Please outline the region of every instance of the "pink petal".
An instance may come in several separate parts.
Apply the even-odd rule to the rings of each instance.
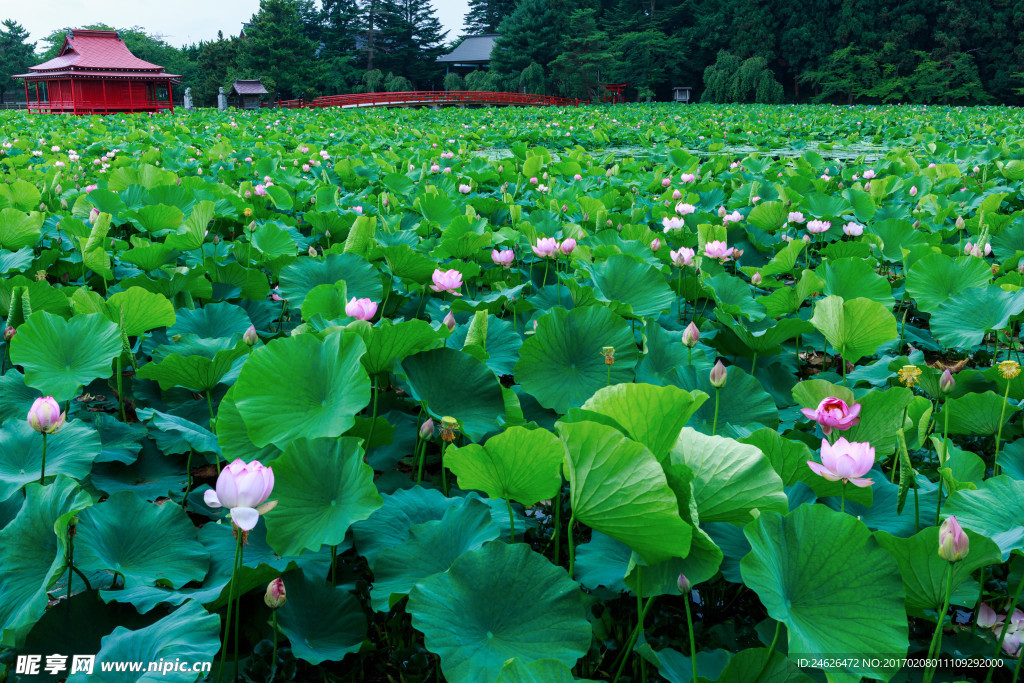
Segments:
[[[222,505],[215,490],[213,489],[207,489],[204,494],[204,501],[207,506],[214,509],[222,507]]]
[[[230,507],[234,507],[238,498],[238,489],[234,473],[228,468],[224,468],[218,478],[216,484],[216,491],[218,498],[223,506]]]
[[[859,488],[865,488],[874,484],[873,480],[865,478],[853,478],[848,481]]]
[[[251,507],[235,507],[230,510],[231,517],[234,523],[241,529],[247,531],[253,529],[256,525],[259,519],[259,514],[257,510]]]
[[[830,481],[837,481],[840,479],[835,474],[817,462],[811,461],[806,461],[811,470],[817,474]]]

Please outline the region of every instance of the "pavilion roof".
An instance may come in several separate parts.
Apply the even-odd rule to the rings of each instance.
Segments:
[[[486,63],[490,61],[495,42],[500,36],[496,34],[486,34],[475,36],[468,36],[449,54],[437,57],[437,61],[441,62],[464,63]]]
[[[154,72],[163,72],[163,67],[138,58],[127,47],[117,31],[93,30],[69,30],[57,57],[29,68],[33,73],[63,70],[86,71],[90,70],[113,71],[124,70]]]
[[[268,92],[259,79],[236,79],[232,87],[232,92],[239,95],[259,95],[268,94]]]

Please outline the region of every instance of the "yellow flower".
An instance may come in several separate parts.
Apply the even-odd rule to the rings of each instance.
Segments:
[[[252,213],[252,209],[248,207],[246,207],[243,212],[244,216],[248,218],[249,217],[251,217]]]
[[[1021,372],[1021,367],[1018,362],[1011,360],[1006,360],[1000,362],[997,366],[1002,377],[1009,380],[1014,378]]]
[[[904,365],[898,372],[899,379],[908,387],[913,387],[915,384],[922,371],[917,367],[913,365]]]
[[[35,273],[35,281],[43,281],[47,280],[47,272],[44,270],[40,270]]]
[[[459,430],[458,422],[455,418],[448,416],[444,416],[441,420],[440,435],[443,441],[450,443],[454,441]]]

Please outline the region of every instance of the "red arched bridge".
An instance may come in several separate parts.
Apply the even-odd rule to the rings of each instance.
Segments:
[[[288,108],[306,108],[339,107],[343,108],[441,106],[579,106],[579,99],[517,93],[480,91],[414,91],[402,92],[361,93],[318,97],[312,100],[287,100],[278,102],[277,106]]]

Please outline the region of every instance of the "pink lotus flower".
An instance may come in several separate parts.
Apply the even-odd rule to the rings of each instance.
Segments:
[[[362,321],[366,321],[372,319],[376,313],[378,307],[376,303],[368,298],[352,298],[346,305],[345,311],[347,315]]]
[[[452,269],[445,271],[436,268],[432,276],[433,284],[430,286],[433,291],[440,292],[446,292],[457,296],[461,296],[460,290],[462,285],[462,274],[458,270]]]
[[[27,420],[32,428],[39,433],[50,434],[58,432],[65,423],[66,413],[62,412],[58,403],[52,396],[35,398],[27,416]]]
[[[539,181],[537,177],[531,177],[529,180],[529,184],[533,185],[537,185]]]
[[[863,172],[863,179],[869,180],[876,177],[876,173],[873,169],[868,169]]]
[[[660,239],[656,238],[650,243],[650,247],[652,252],[656,252],[660,249],[661,245]]]
[[[272,468],[263,466],[260,462],[255,460],[247,464],[239,458],[222,469],[216,483],[216,489],[208,489],[204,495],[205,504],[212,508],[228,507],[233,523],[241,529],[247,531],[255,528],[260,515],[272,508],[274,504],[261,505],[269,497],[274,485],[274,477]]]
[[[693,266],[693,258],[696,252],[692,249],[683,247],[678,250],[670,250],[670,257],[674,265],[678,267],[689,266]]]
[[[470,185],[466,184],[459,184],[458,191],[463,194],[469,194],[472,189]]]
[[[497,265],[508,268],[514,262],[515,255],[513,249],[500,251],[494,248],[491,253],[492,262]]]
[[[683,173],[680,177],[681,182],[688,184],[693,183],[696,178],[694,174],[687,173]]]
[[[302,171],[305,172],[309,172],[310,170],[310,165],[308,164],[303,164],[302,167]]]
[[[683,219],[679,217],[673,216],[663,218],[663,230],[666,234],[674,230],[679,230],[685,227],[685,223]]]
[[[788,215],[788,222],[799,223],[803,223],[805,220],[805,215],[801,212],[790,212]]]
[[[832,227],[830,221],[812,220],[807,223],[807,231],[812,234],[818,234],[826,232]]]
[[[254,189],[254,193],[258,196],[266,196],[266,186],[262,184],[257,184]]]
[[[939,546],[938,553],[941,558],[951,562],[957,562],[963,559],[969,552],[969,539],[964,531],[954,516],[950,516],[941,524],[939,532]]]
[[[682,333],[682,343],[689,348],[693,348],[696,344],[700,337],[700,332],[698,327],[691,321]]]
[[[821,426],[823,434],[828,435],[835,429],[845,431],[859,424],[859,414],[861,407],[858,402],[849,407],[841,398],[829,397],[822,400],[816,409],[800,409],[804,416],[816,422]]]
[[[911,197],[913,197],[917,195],[918,191],[916,186],[912,186],[909,193]]]
[[[734,211],[722,217],[723,224],[727,224],[731,222],[739,222],[743,220],[742,214],[738,211]]]
[[[695,213],[696,207],[687,203],[678,203],[675,208],[676,213],[682,216]]]
[[[856,486],[863,488],[873,484],[872,480],[863,476],[871,470],[875,460],[875,449],[866,442],[849,442],[841,436],[834,444],[829,444],[827,439],[822,438],[821,451],[821,464],[811,461],[807,462],[812,471],[830,481],[841,481],[845,484],[852,483]]]
[[[672,195],[672,199],[677,201],[682,198],[682,194],[678,189],[674,189]]]
[[[430,168],[430,172],[435,173],[440,172],[441,168],[438,164],[432,164]]]
[[[86,186],[85,190],[87,194],[91,193],[94,190],[98,189],[98,184],[91,184]]]
[[[671,184],[671,179],[669,178],[664,178],[662,181],[662,186],[665,187],[669,187]]]
[[[865,227],[855,222],[849,222],[843,226],[843,230],[844,234],[854,237],[861,236]]]
[[[571,238],[567,238],[560,244],[559,249],[561,253],[568,256],[576,249],[577,243],[575,239]]]
[[[731,260],[731,257],[734,253],[735,249],[727,246],[727,242],[716,240],[705,244],[704,255],[707,257],[725,262]]]
[[[577,181],[578,181],[582,180],[582,176],[579,174],[575,174],[574,176],[574,180]]]
[[[535,255],[541,258],[553,258],[557,253],[559,249],[559,243],[552,237],[546,238],[539,238],[536,243],[532,248]]]
[[[279,286],[275,286],[270,293],[270,297],[272,301],[279,302],[284,300],[280,295]]]

